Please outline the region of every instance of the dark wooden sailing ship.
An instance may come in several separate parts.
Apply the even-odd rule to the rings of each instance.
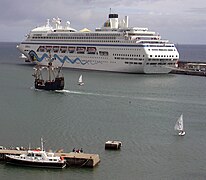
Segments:
[[[54,67],[52,64],[52,62],[49,62],[47,66],[39,65],[38,65],[34,68],[35,72],[33,75],[35,78],[35,80],[34,85],[35,89],[47,90],[48,91],[63,90],[64,88],[64,78],[62,72],[61,74],[61,70],[63,65],[63,63],[61,67]],[[46,76],[48,76],[46,80],[43,76],[45,76],[45,72],[43,75],[43,72],[46,68]]]

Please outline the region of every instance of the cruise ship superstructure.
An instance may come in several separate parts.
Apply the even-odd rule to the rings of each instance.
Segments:
[[[118,14],[109,14],[109,18],[103,25],[101,28],[96,28],[96,31],[91,31],[85,28],[79,31],[78,31],[71,27],[69,20],[64,27],[59,18],[55,18],[51,21],[48,19],[46,25],[35,28],[28,33],[26,40],[21,43],[17,47],[28,59],[30,62],[39,63],[44,65],[48,64],[48,55],[51,54],[53,58],[53,65],[60,66],[64,62],[64,67],[80,69],[95,70],[132,73],[169,73],[175,65],[179,58],[179,54],[173,43],[171,43],[167,40],[163,40],[159,34],[148,30],[148,28],[130,27],[128,25],[128,15],[123,20],[119,20]]]

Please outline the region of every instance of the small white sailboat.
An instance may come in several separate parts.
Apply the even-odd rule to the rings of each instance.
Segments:
[[[82,86],[83,84],[84,86],[83,78],[81,74],[78,81],[78,85]]]
[[[175,130],[178,131],[178,135],[181,136],[183,136],[187,133],[184,131],[183,122],[183,114],[181,114],[181,115],[178,119],[174,127]]]

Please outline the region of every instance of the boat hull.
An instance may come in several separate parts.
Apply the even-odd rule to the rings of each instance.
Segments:
[[[178,135],[180,136],[184,136],[186,133],[184,130],[183,132],[179,132]]]
[[[51,162],[47,161],[49,162],[34,160],[18,159],[9,157],[8,155],[6,158],[6,162],[9,164],[21,166],[35,167],[42,168],[54,168],[61,169],[65,167],[66,167],[66,162]]]
[[[36,79],[34,85],[35,83],[35,89],[40,89],[50,91],[59,90],[63,90],[64,88],[64,78],[62,77],[58,77],[60,78],[55,78],[55,81],[46,81],[45,84],[42,80]]]
[[[77,69],[92,70],[102,71],[117,72],[127,73],[148,74],[165,74],[169,73],[174,65],[174,59],[168,59],[163,61],[168,62],[163,65],[160,63],[152,63],[147,55],[148,53],[145,47],[141,47],[130,47],[128,51],[122,50],[123,48],[120,49],[118,45],[111,45],[111,48],[107,46],[100,46],[93,44],[90,46],[95,46],[97,53],[93,54],[84,53],[84,54],[65,52],[67,53],[61,53],[57,52],[52,54],[55,60],[52,63],[56,66],[60,66],[64,61],[64,67],[67,68]],[[47,65],[46,56],[47,58],[47,52],[38,52],[39,45],[42,43],[37,43],[24,42],[18,46],[18,49],[29,59],[31,63],[35,63],[43,65]],[[107,54],[103,55],[97,52],[100,52],[105,49],[107,49]],[[26,51],[25,50],[27,46],[31,48]],[[55,42],[51,43],[51,45],[56,46]],[[176,56],[175,51],[173,56],[177,57]],[[66,46],[68,44],[62,44]],[[125,45],[126,47],[130,45]],[[165,54],[161,56],[166,56]],[[44,43],[43,43],[43,44],[48,45]],[[121,56],[124,55],[124,57]],[[173,65],[168,65],[171,64]]]
[[[64,64],[64,68],[78,69],[83,70],[87,70],[111,72],[129,73],[136,74],[168,74],[172,69],[171,67],[161,66],[146,65],[146,60],[140,64],[125,64],[125,62],[121,61],[114,61],[112,57],[107,59],[107,61],[102,61],[96,60],[96,63],[91,62],[91,60],[86,58],[82,58],[78,56],[76,57],[75,57],[70,60],[66,60]],[[47,65],[47,61],[43,60],[42,61],[39,60],[35,60],[30,62],[37,63],[43,65]],[[61,66],[61,61],[60,61],[57,60],[52,63],[56,66]],[[62,59],[69,59],[69,57],[64,55]],[[40,59],[41,55],[36,56]]]

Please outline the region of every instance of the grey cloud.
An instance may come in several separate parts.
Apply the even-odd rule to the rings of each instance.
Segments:
[[[201,7],[199,8],[192,8],[187,11],[188,12],[199,14],[206,14],[206,7]]]
[[[192,33],[197,35],[201,32],[200,30],[205,28],[205,24],[206,2],[203,0],[196,0],[195,6],[187,1],[193,2],[190,0],[172,0],[174,1],[166,0],[78,0],[80,1],[72,0],[14,0],[1,0],[0,5],[1,16],[0,17],[0,41],[7,39],[10,41],[22,40],[25,34],[29,32],[34,27],[45,24],[47,18],[60,17],[63,22],[68,20],[71,22],[71,26],[77,29],[81,29],[85,27],[94,30],[95,27],[100,27],[108,17],[109,9],[112,8],[112,13],[118,13],[122,19],[125,15],[129,15],[129,22],[131,26],[147,27],[152,30],[157,31],[161,34],[165,34],[166,39],[168,32],[170,32],[169,39],[176,42],[181,41],[181,38],[177,39],[183,31],[181,30],[185,28],[187,29],[186,33]],[[194,27],[198,29],[198,33],[195,33],[190,31]]]

